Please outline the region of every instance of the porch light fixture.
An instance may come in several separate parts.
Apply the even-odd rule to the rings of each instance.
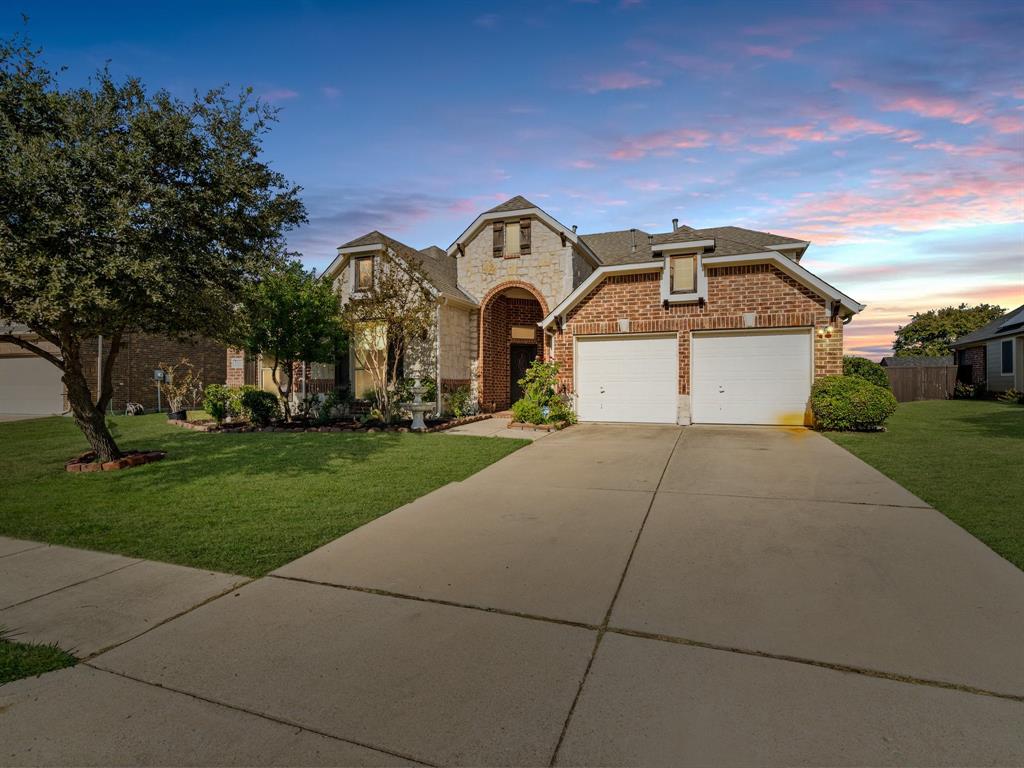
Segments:
[[[820,338],[830,338],[833,334],[834,330],[831,324],[823,328],[819,326],[816,331],[816,335]]]

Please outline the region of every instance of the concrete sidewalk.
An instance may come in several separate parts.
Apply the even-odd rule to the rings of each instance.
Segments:
[[[1019,765],[1024,757],[1024,575],[901,487],[818,435],[800,430],[586,425],[552,434],[460,483],[450,484],[260,579],[197,607],[74,668],[0,688],[0,762],[70,764],[120,761],[138,763],[423,763],[439,765]],[[89,583],[139,568],[106,561]],[[225,744],[248,735],[268,749],[231,752]],[[40,743],[39,723],[46,723],[47,747]],[[159,716],[180,705],[180,719]],[[141,708],[156,716],[128,719]]]
[[[538,430],[508,429],[508,425],[511,420],[507,417],[493,417],[444,430],[441,434],[460,435],[466,435],[525,439],[533,441],[549,436],[549,432]]]

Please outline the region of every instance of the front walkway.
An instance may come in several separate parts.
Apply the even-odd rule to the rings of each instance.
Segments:
[[[506,416],[496,416],[491,418],[473,422],[446,430],[441,434],[467,435],[524,439],[533,441],[548,436],[549,432],[538,430],[508,429],[510,418]]]
[[[261,763],[601,765],[858,764],[1021,764],[1024,752],[1024,575],[904,489],[820,436],[804,430],[583,425],[548,436],[464,481],[441,488],[260,579],[172,620],[79,666],[0,688],[0,763]]]

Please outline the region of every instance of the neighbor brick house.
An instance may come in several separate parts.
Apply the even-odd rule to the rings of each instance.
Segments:
[[[988,392],[1004,392],[1010,389],[1024,392],[1024,304],[977,330],[963,336],[951,345],[960,369],[960,378],[966,383],[983,386]]]
[[[162,363],[173,365],[187,357],[205,383],[225,383],[226,362],[224,345],[205,339],[192,342],[180,342],[161,336],[135,333],[124,335],[112,374],[114,393],[110,408],[112,412],[123,413],[128,402],[140,403],[148,411],[157,410],[157,392],[153,376],[154,370]],[[44,415],[64,413],[69,410],[60,370],[49,362],[14,344],[0,342],[0,413]],[[83,370],[94,396],[98,389],[98,371],[109,353],[109,343],[98,337],[84,341],[82,347]],[[55,346],[38,338],[23,326],[11,329],[49,352],[60,353]]]
[[[481,213],[446,250],[433,246],[419,251],[376,231],[343,244],[323,277],[332,281],[342,301],[357,299],[361,281],[372,280],[375,261],[384,251],[402,261],[419,263],[436,290],[436,323],[416,362],[446,390],[466,384],[483,410],[503,410],[518,397],[517,381],[534,358],[559,362],[561,388],[572,399],[580,420],[682,423],[805,423],[810,385],[815,377],[842,372],[843,325],[864,307],[799,264],[809,242],[737,227],[696,229],[673,222],[670,232],[650,233],[636,229],[581,235],[521,196]],[[351,386],[358,397],[366,384],[351,356],[336,371],[320,374]]]

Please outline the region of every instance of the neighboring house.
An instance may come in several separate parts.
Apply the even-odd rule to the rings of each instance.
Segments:
[[[956,357],[956,361],[961,368],[961,379],[967,383],[983,385],[990,392],[1001,392],[1011,389],[1024,392],[1024,304],[977,330],[963,336],[951,345]]]
[[[671,232],[649,233],[636,229],[581,235],[521,196],[481,213],[446,250],[434,246],[418,251],[377,231],[343,244],[323,277],[332,280],[343,302],[350,300],[371,279],[380,253],[420,263],[436,291],[437,313],[433,336],[416,362],[447,391],[466,384],[483,410],[505,410],[519,395],[517,382],[534,358],[559,362],[561,388],[572,397],[579,420],[620,422],[806,424],[810,385],[817,376],[842,373],[843,325],[864,307],[799,264],[809,242],[737,227],[695,229],[673,222]],[[326,377],[349,384],[357,397],[365,394],[367,380],[350,351],[348,365]]]
[[[160,363],[175,364],[186,356],[201,374],[204,383],[225,383],[225,346],[204,339],[196,343],[178,342],[162,337],[143,334],[129,334],[123,338],[112,376],[115,391],[110,410],[123,413],[128,402],[139,402],[148,410],[157,410],[157,392],[153,374]],[[69,410],[60,370],[48,361],[14,344],[0,342],[0,413],[41,415],[60,414]],[[98,388],[98,372],[110,348],[100,337],[86,341],[82,348],[83,368],[94,395]],[[39,339],[25,327],[14,326],[13,332],[53,353],[59,352],[55,346]]]

